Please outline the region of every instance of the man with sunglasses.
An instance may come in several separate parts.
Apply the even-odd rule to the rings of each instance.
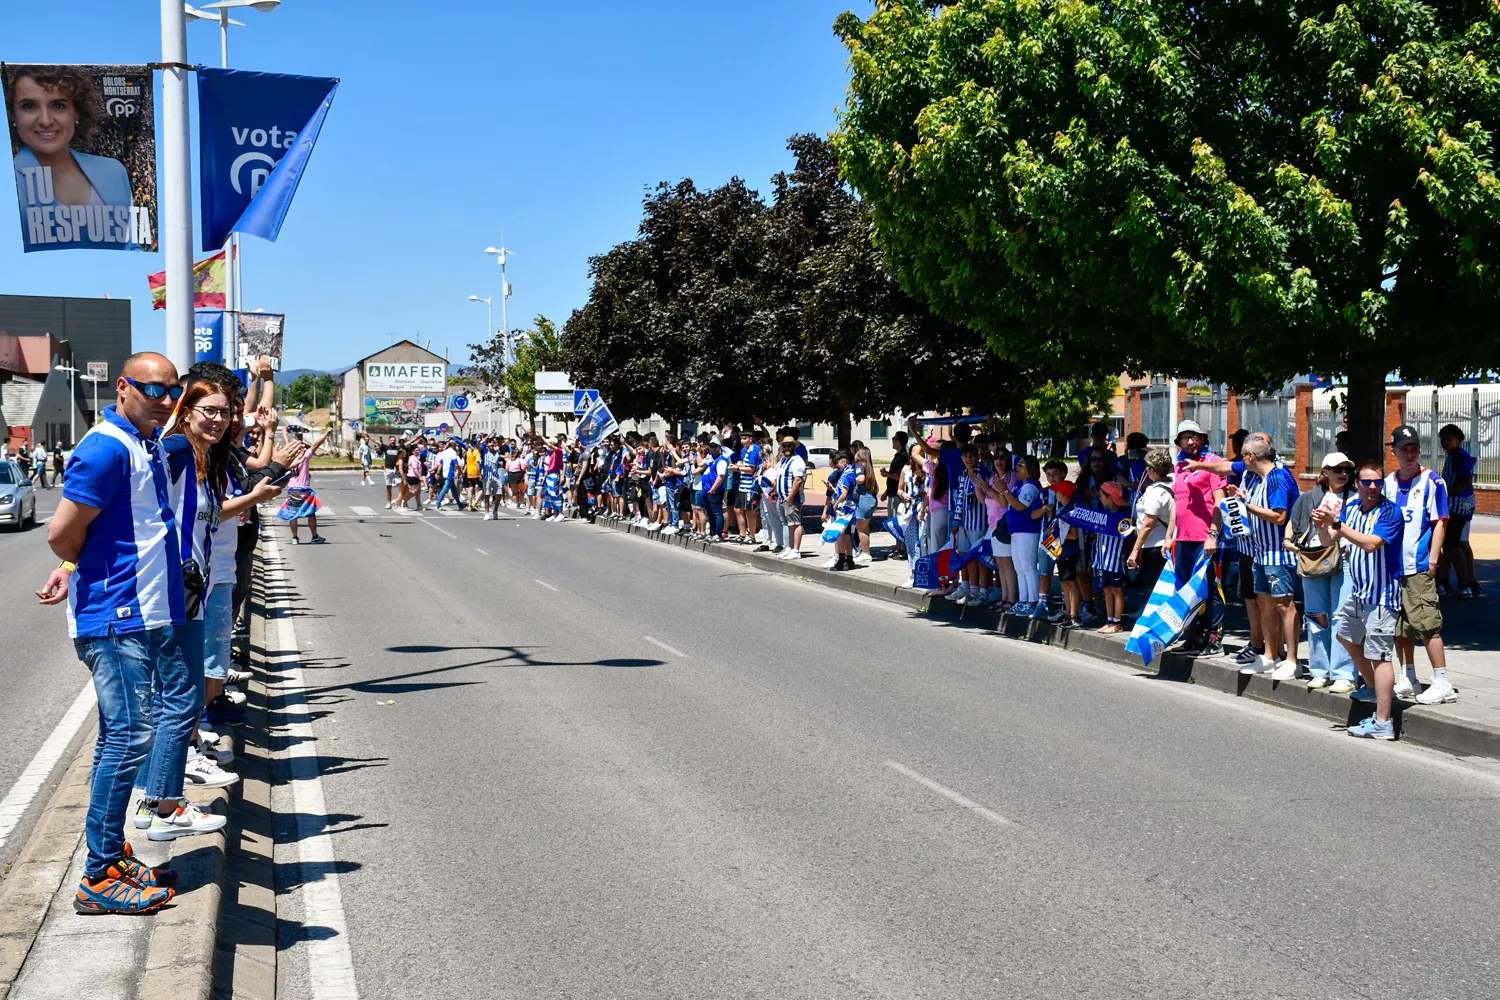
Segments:
[[[1401,611],[1401,545],[1403,522],[1400,510],[1386,496],[1382,462],[1366,460],[1357,467],[1358,504],[1345,503],[1340,514],[1322,506],[1311,514],[1325,545],[1341,543],[1351,584],[1351,592],[1334,617],[1335,636],[1351,655],[1365,684],[1363,689],[1354,693],[1355,700],[1367,701],[1369,689],[1374,689],[1375,713],[1347,730],[1353,737],[1395,740],[1391,709],[1394,699],[1394,675],[1391,658],[1398,616]]]
[[[1399,468],[1384,479],[1385,496],[1400,508],[1404,524],[1401,552],[1402,607],[1395,644],[1400,663],[1395,684],[1396,695],[1427,705],[1455,702],[1459,699],[1447,675],[1444,643],[1441,634],[1443,624],[1436,587],[1436,572],[1444,544],[1449,513],[1447,486],[1441,475],[1421,465],[1421,442],[1415,429],[1405,424],[1394,429],[1389,443]],[[1415,643],[1422,642],[1433,670],[1433,683],[1421,694],[1415,670]]]
[[[178,520],[169,500],[167,463],[159,436],[182,392],[173,363],[158,353],[139,353],[127,359],[117,383],[117,404],[104,408],[102,422],[88,432],[74,449],[61,502],[49,525],[48,543],[62,561],[36,595],[44,605],[68,601],[68,622],[78,655],[91,671],[98,699],[99,731],[86,824],[87,857],[74,905],[80,913],[150,913],[172,899],[174,874],[144,866],[128,854],[122,833],[135,775],[156,743],[156,764],[146,786],[158,806],[152,840],[213,831],[222,827],[226,818],[203,812],[181,799],[188,746],[202,695],[183,658],[175,629],[187,620]],[[153,721],[152,688],[169,710]]]

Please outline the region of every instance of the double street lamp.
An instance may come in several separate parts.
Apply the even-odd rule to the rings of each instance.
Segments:
[[[510,364],[513,359],[511,352],[511,337],[508,319],[507,301],[511,294],[511,287],[507,279],[506,265],[508,256],[516,255],[511,251],[502,247],[498,248],[492,246],[485,249],[487,255],[496,256],[502,272],[502,322],[504,341],[505,363]]]

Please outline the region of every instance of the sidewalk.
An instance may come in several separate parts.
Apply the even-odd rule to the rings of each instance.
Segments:
[[[1493,624],[1500,616],[1500,519],[1480,518],[1470,533],[1479,579],[1487,594],[1479,600],[1445,600],[1442,605],[1450,679],[1461,694],[1459,703],[1432,707],[1398,702],[1396,717],[1398,732],[1403,738],[1462,756],[1475,755],[1500,759],[1500,636]],[[872,536],[873,565],[837,573],[820,568],[828,553],[811,527],[805,534],[801,561],[785,561],[736,543],[705,544],[680,536],[664,538],[638,528],[599,520],[599,525],[824,585],[905,605],[920,613],[960,626],[991,631],[1005,637],[1059,646],[1141,669],[1140,658],[1125,652],[1127,633],[1107,636],[1090,629],[1059,630],[1048,623],[1008,618],[992,611],[971,609],[903,587],[909,573],[905,561],[887,557],[892,549],[890,537],[881,531]],[[1230,693],[1288,707],[1349,725],[1363,716],[1350,698],[1307,688],[1305,682],[1273,682],[1262,675],[1242,676],[1227,658],[1196,660],[1168,652],[1146,671],[1164,678],[1198,683]],[[1231,654],[1244,642],[1242,605],[1231,603],[1229,613]],[[1133,613],[1146,600],[1143,591],[1127,591],[1127,609]],[[1417,655],[1419,677],[1430,680],[1430,668],[1423,653]],[[808,512],[820,510],[808,496]]]

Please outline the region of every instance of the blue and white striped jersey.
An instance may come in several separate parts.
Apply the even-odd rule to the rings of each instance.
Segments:
[[[1246,472],[1241,487],[1249,504],[1266,509],[1289,512],[1301,492],[1291,473],[1282,464],[1276,464],[1267,476],[1263,477],[1253,472]],[[1296,555],[1282,547],[1286,525],[1272,522],[1251,513],[1248,517],[1251,530],[1248,536],[1240,540],[1241,550],[1249,553],[1258,565],[1296,566]]]
[[[205,593],[217,583],[212,574],[213,533],[218,525],[218,503],[207,485],[198,481],[194,451],[188,438],[182,433],[161,437],[160,446],[166,458],[169,481],[169,502],[178,520],[179,546],[185,560],[190,557],[197,563],[205,583]],[[203,602],[200,603],[196,621],[203,618]]]
[[[1344,545],[1345,571],[1351,581],[1353,598],[1361,604],[1382,606],[1395,610],[1401,609],[1401,545],[1404,523],[1400,509],[1388,499],[1383,499],[1379,505],[1367,511],[1359,501],[1344,504],[1341,519],[1351,530],[1381,538],[1385,543],[1372,553],[1351,544]]]
[[[956,489],[950,490],[953,512],[951,526],[970,531],[986,531],[989,526],[988,517],[985,505],[967,471],[962,471],[958,480]],[[982,472],[976,465],[976,472]]]
[[[101,510],[90,526],[70,584],[68,617],[70,633],[74,638],[105,636],[111,628],[120,633],[140,632],[185,622],[185,600],[178,521],[169,498],[169,478],[158,434],[145,438],[111,405],[103,410],[103,420],[79,440],[65,471],[64,498]]]

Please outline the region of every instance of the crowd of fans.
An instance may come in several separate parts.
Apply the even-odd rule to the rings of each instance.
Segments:
[[[1208,596],[1177,649],[1193,657],[1230,656],[1243,674],[1266,673],[1276,682],[1299,681],[1376,704],[1371,716],[1349,731],[1358,736],[1392,739],[1391,704],[1397,697],[1434,705],[1458,700],[1446,671],[1439,596],[1479,596],[1466,530],[1474,509],[1473,462],[1455,425],[1442,428],[1443,470],[1424,469],[1415,430],[1401,426],[1387,444],[1398,468],[1387,476],[1382,455],[1358,463],[1339,450],[1324,457],[1316,483],[1304,492],[1267,435],[1241,430],[1230,437],[1230,456],[1212,454],[1204,430],[1191,420],[1179,425],[1172,447],[1150,446],[1144,435],[1130,434],[1118,454],[1106,424],[1095,424],[1075,464],[1013,452],[998,435],[959,422],[946,439],[928,438],[916,420],[890,440],[895,454],[882,469],[862,441],[836,453],[827,474],[813,468],[795,428],[726,427],[695,436],[615,434],[591,451],[563,435],[396,441],[360,449],[367,468],[383,453],[389,506],[453,503],[494,516],[507,504],[548,522],[580,517],[630,523],[650,533],[681,534],[711,544],[742,544],[791,560],[805,558],[804,537],[815,523],[825,540],[822,569],[858,572],[881,556],[907,559],[909,588],[931,572],[921,557],[948,552],[956,569],[928,590],[929,597],[1073,629],[1127,632],[1127,590],[1148,595],[1164,572],[1181,587],[1203,566]],[[1244,603],[1249,641],[1228,653],[1224,645],[1226,594]],[[1414,651],[1423,647],[1434,678],[1425,691],[1417,678]],[[896,544],[876,550],[873,537],[888,532]]]

